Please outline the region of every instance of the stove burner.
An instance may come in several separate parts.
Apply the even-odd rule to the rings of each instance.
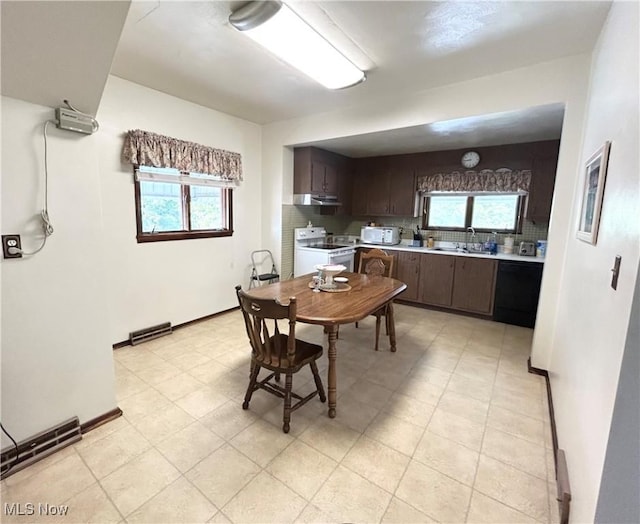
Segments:
[[[335,244],[329,244],[325,243],[323,244],[310,245],[306,247],[317,249],[327,250],[331,250],[336,249],[348,247],[350,246]]]

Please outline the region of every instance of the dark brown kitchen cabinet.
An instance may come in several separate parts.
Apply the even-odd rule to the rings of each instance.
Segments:
[[[454,278],[455,261],[457,257],[444,255],[426,254],[422,254],[420,260],[419,285],[419,300],[421,303],[445,307],[450,307],[452,303],[452,294]]]
[[[406,284],[407,288],[400,296],[401,300],[413,301],[415,302],[419,300],[419,288],[420,262],[421,253],[401,251],[397,255],[396,278]]]
[[[327,194],[336,195],[338,188],[337,177],[338,179],[338,170],[335,155],[327,151],[312,147],[304,147],[294,149],[294,194],[305,194],[310,193],[316,195],[323,195]]]
[[[368,186],[367,213],[371,215],[378,216],[385,216],[390,214],[390,194],[389,190],[390,186],[388,174],[381,171],[373,173],[369,181]]]
[[[353,170],[352,159],[332,152],[313,147],[294,148],[294,194],[307,194],[336,196],[342,206],[328,206],[320,208],[320,214],[330,214],[349,215],[351,211],[351,202],[352,174]]]
[[[550,219],[551,208],[556,175],[557,163],[557,154],[552,156],[535,156],[532,163],[532,176],[526,211],[526,218],[534,222],[548,223]]]
[[[385,157],[371,157],[356,160],[355,175],[353,179],[352,200],[352,214],[361,216],[365,215],[380,216],[388,215],[389,205],[389,179],[386,172],[386,162]]]
[[[356,160],[356,173],[353,179],[354,183],[353,188],[352,213],[357,216],[367,215],[372,216],[413,216],[415,207],[415,177],[412,165],[403,156],[390,156],[386,157],[370,157]]]
[[[366,172],[357,168],[352,178],[353,184],[352,188],[351,211],[354,216],[363,216],[367,214],[367,196],[368,192],[367,189],[368,185]]]
[[[462,256],[445,256],[455,260],[455,265],[451,308],[488,315],[492,314],[497,266],[497,261],[484,258],[477,258]]]
[[[414,216],[416,199],[416,188],[415,171],[410,158],[406,155],[402,155],[395,157],[389,157],[388,164],[387,173],[389,180],[389,214],[400,216]]]
[[[338,182],[337,171],[335,167],[324,163],[320,161],[315,161],[311,160],[311,193],[318,195],[324,194],[329,195],[337,195],[338,191]]]

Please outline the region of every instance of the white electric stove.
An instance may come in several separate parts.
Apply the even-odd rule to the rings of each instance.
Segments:
[[[294,231],[294,277],[310,273],[315,272],[315,266],[319,264],[343,264],[347,269],[347,271],[353,271],[355,250],[353,245],[331,243],[327,242],[327,234],[325,229],[321,227],[296,228]]]

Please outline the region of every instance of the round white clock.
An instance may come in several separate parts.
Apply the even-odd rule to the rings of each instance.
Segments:
[[[462,165],[466,168],[472,168],[478,165],[480,161],[480,156],[477,152],[473,151],[469,151],[463,154],[461,161]]]

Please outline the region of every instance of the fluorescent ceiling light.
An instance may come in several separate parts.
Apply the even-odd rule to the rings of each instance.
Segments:
[[[286,5],[278,1],[253,1],[231,14],[229,20],[232,25],[285,61],[329,89],[338,89],[352,86],[365,80],[365,74],[352,63]]]

